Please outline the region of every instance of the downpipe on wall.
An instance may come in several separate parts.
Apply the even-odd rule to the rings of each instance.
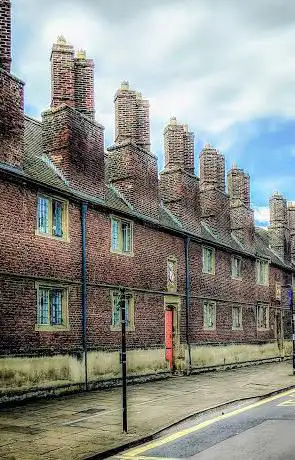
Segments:
[[[87,283],[87,262],[86,239],[86,220],[88,204],[87,202],[82,202],[81,207],[81,224],[82,246],[82,328],[83,342],[84,364],[85,391],[89,390],[88,389],[88,372],[87,349]]]
[[[186,332],[187,354],[188,357],[187,362],[187,375],[191,374],[192,366],[191,353],[190,336],[189,332],[190,314],[190,282],[189,259],[189,248],[190,238],[186,235],[184,239],[185,255],[185,265],[186,287]]]

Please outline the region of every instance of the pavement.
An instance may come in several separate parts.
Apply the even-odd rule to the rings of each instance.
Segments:
[[[191,376],[175,377],[160,381],[128,386],[128,434],[122,433],[121,408],[121,388],[95,391],[48,400],[42,400],[24,405],[0,409],[0,458],[10,460],[59,459],[64,460],[83,459],[146,437],[199,412],[236,400],[261,396],[295,385],[295,376],[292,376],[291,361],[259,365],[227,371],[213,372]]]
[[[200,460],[295,460],[295,439],[294,435],[295,427],[295,389],[260,400],[257,399],[237,404],[226,409],[215,410],[208,414],[195,417],[164,433],[157,439],[127,451],[112,459],[133,460],[195,459]]]

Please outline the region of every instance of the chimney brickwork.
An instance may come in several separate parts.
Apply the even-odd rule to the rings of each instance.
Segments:
[[[165,165],[165,169],[160,174],[160,194],[164,204],[190,231],[199,233],[200,228],[200,207],[199,180],[194,174],[194,134],[188,131],[188,126],[179,124],[174,116],[165,128],[164,133]]]
[[[102,198],[104,197],[104,183],[105,177],[104,154],[104,128],[94,121],[69,106],[64,104],[56,108],[48,110],[42,114],[43,146],[43,150],[53,162],[61,171],[72,187],[92,195]]]
[[[74,92],[75,108],[82,113],[92,119],[96,118],[95,117],[94,87],[94,63],[92,59],[87,59],[85,51],[79,50],[74,62]]]
[[[225,192],[225,163],[224,156],[220,154],[217,150],[208,144],[207,144],[201,152],[200,155],[200,187],[202,191],[209,190],[212,188],[216,188],[222,192]]]
[[[283,259],[288,259],[289,233],[288,229],[287,214],[287,203],[285,198],[279,193],[275,192],[271,197],[269,201],[270,215],[270,224],[268,228],[269,238],[269,246]]]
[[[24,148],[24,83],[20,80],[10,74],[11,58],[11,5],[9,0],[0,0],[0,162],[6,163],[21,168],[22,168]]]
[[[4,69],[6,72],[10,73],[11,67],[11,4],[10,0],[0,0],[0,68]]]
[[[295,262],[295,202],[289,202],[287,205],[287,210],[288,224],[290,239],[290,256],[292,261]]]
[[[51,108],[57,107],[65,103],[71,107],[75,107],[74,92],[74,49],[72,45],[68,44],[63,36],[57,38],[57,42],[53,44],[51,56],[51,95],[52,99],[51,104]]]
[[[254,214],[253,210],[250,209],[250,180],[249,175],[235,165],[232,168],[228,173],[228,192],[230,199],[230,209],[231,231],[246,248],[251,251],[254,247],[254,235],[255,231]]]
[[[232,169],[228,173],[228,192],[231,199],[238,199],[242,201],[247,208],[250,208],[250,180],[249,175],[245,173],[242,169],[238,169],[235,164]]]
[[[164,130],[164,138],[165,160],[165,169],[169,169],[176,167],[184,168],[188,173],[194,174],[194,134],[188,131],[188,126],[179,124],[178,125],[176,117],[172,117],[169,123]]]
[[[58,107],[64,103],[82,113],[91,119],[95,119],[94,86],[94,63],[92,59],[87,59],[85,51],[79,50],[76,58],[75,55],[73,45],[68,44],[63,36],[57,38],[57,42],[53,44],[51,56],[51,91],[52,95],[51,108]]]
[[[142,98],[141,94],[135,91],[129,89],[129,85],[126,81],[121,84],[120,89],[116,92],[114,100],[115,106],[115,144],[108,149],[107,160],[107,175],[109,182],[115,186],[126,198],[135,210],[154,219],[159,219],[159,192],[157,159],[150,151],[150,139],[149,102]]]
[[[225,163],[224,156],[220,154],[217,150],[208,144],[207,144],[201,152],[200,155],[200,191],[201,213],[202,219],[216,231],[221,231],[226,233],[230,233],[230,219],[229,198],[225,191]]]
[[[145,99],[143,99],[141,94],[129,88],[129,83],[125,80],[121,85],[120,89],[116,92],[114,100],[115,106],[115,142],[117,145],[126,141],[131,141],[145,150],[150,151],[150,129],[149,106],[149,102]]]

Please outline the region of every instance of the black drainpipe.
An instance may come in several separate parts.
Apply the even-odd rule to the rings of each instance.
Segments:
[[[188,366],[187,373],[190,374],[191,372],[192,367],[191,354],[191,348],[189,334],[190,309],[190,284],[189,261],[189,248],[190,238],[186,235],[184,239],[185,253],[185,263],[186,285],[186,339],[188,355]]]
[[[87,352],[87,284],[86,286],[87,280],[87,265],[86,242],[86,218],[88,203],[84,201],[81,206],[81,222],[82,244],[82,323],[83,345],[84,358],[85,372],[85,390],[88,391],[88,385]]]

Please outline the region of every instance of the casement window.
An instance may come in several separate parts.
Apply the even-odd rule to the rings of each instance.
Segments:
[[[172,258],[168,258],[167,263],[167,289],[170,291],[176,291],[177,287],[177,262],[175,258],[171,257]]]
[[[67,201],[58,199],[58,198],[43,195],[39,195],[37,199],[37,234],[55,238],[58,239],[67,239],[68,206]]]
[[[268,286],[269,282],[269,264],[267,261],[261,260],[257,260],[256,263],[256,283],[260,285]]]
[[[36,330],[63,330],[68,329],[68,289],[65,287],[54,285],[49,285],[37,283],[37,319]]]
[[[242,279],[242,260],[240,257],[236,256],[232,256],[231,261],[231,274],[232,278],[237,279]]]
[[[111,252],[114,252],[123,254],[127,254],[131,255],[133,251],[133,222],[113,217],[111,219]]]
[[[203,306],[204,323],[203,324],[205,330],[215,330],[216,328],[216,302],[210,301],[204,301]]]
[[[119,291],[111,291],[112,310],[112,314],[111,329],[114,330],[121,330],[121,305],[120,301],[121,297]],[[127,329],[132,330],[134,329],[134,296],[130,293],[125,293],[125,313],[126,323]]]
[[[268,305],[258,304],[257,307],[257,329],[260,330],[268,330],[269,328],[269,307]]]
[[[203,247],[203,273],[215,274],[215,249],[207,247]]]
[[[279,301],[281,300],[281,282],[277,281],[275,283],[275,299]]]
[[[235,330],[240,330],[243,328],[242,325],[242,307],[240,306],[233,306],[232,309],[232,329]]]

